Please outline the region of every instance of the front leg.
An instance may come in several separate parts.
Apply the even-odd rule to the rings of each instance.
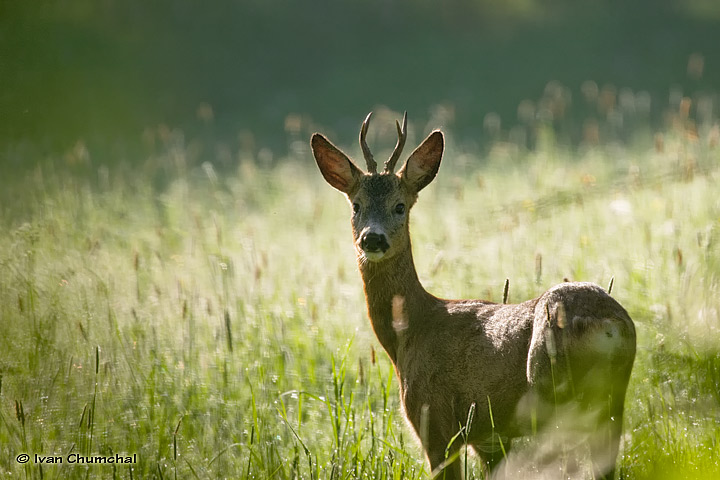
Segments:
[[[462,480],[462,475],[461,462],[459,456],[453,460],[453,458],[460,448],[460,442],[456,440],[448,450],[448,445],[451,440],[446,440],[440,436],[433,436],[432,433],[428,439],[428,444],[424,446],[431,469],[431,478],[437,480]]]
[[[431,469],[431,478],[441,480],[462,480],[461,462],[459,456],[456,455],[463,443],[461,436],[456,436],[457,432],[452,428],[453,424],[452,416],[448,414],[449,408],[438,407],[434,409],[425,404],[419,408],[407,408],[408,417],[421,442]]]

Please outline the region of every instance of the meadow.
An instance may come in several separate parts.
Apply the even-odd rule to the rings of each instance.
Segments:
[[[404,479],[425,478],[429,472],[417,443],[401,414],[393,369],[370,329],[351,242],[348,203],[325,184],[314,165],[304,132],[294,137],[287,157],[273,159],[271,150],[229,152],[234,165],[230,170],[193,160],[193,140],[168,131],[145,160],[111,166],[83,151],[56,158],[20,158],[34,167],[4,177],[0,203],[0,475],[4,478],[155,478]],[[450,129],[446,154],[436,182],[422,192],[412,212],[411,231],[418,273],[427,289],[440,297],[502,300],[504,280],[509,279],[509,300],[519,303],[566,279],[609,285],[637,323],[638,353],[628,393],[619,471],[625,479],[720,479],[720,133],[715,122],[693,122],[681,105],[659,133],[639,128],[625,141],[592,142],[571,148],[556,139],[553,125],[536,125],[536,142],[531,149],[505,136],[485,150],[456,143]],[[135,464],[69,463],[71,453],[87,458],[137,455]],[[393,124],[371,141],[379,153],[392,147]],[[411,119],[409,144],[416,144],[429,131]],[[468,454],[467,478],[483,478],[483,472]],[[349,139],[332,138],[357,157],[358,149]],[[36,457],[64,459],[62,464],[39,463]],[[31,456],[27,464],[17,461],[23,452]]]

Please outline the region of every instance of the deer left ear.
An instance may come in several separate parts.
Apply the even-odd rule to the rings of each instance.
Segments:
[[[444,149],[444,137],[442,131],[436,130],[429,135],[413,152],[397,174],[418,193],[433,180],[438,172]]]

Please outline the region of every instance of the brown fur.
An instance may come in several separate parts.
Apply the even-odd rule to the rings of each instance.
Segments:
[[[438,170],[444,146],[443,134],[436,130],[414,151],[398,173],[364,174],[350,159],[320,134],[313,135],[311,144],[316,161],[326,181],[345,194],[356,211],[352,217],[353,233],[372,328],[396,368],[404,411],[422,443],[434,473],[447,478],[461,478],[459,463],[445,460],[460,448],[465,438],[492,471],[506,455],[514,438],[542,430],[545,425],[560,423],[559,412],[581,412],[591,419],[588,424],[571,420],[569,429],[583,432],[593,460],[595,477],[612,478],[619,443],[624,398],[635,354],[635,329],[626,311],[600,287],[587,283],[562,283],[535,299],[514,305],[497,304],[482,300],[444,300],[429,294],[420,283],[413,262],[409,233],[409,211],[419,191],[432,181]],[[383,236],[387,241],[386,250],[364,251],[364,238],[370,233]],[[475,412],[468,430],[451,444],[451,440],[465,427],[472,404]],[[407,206],[400,215],[398,204]]]

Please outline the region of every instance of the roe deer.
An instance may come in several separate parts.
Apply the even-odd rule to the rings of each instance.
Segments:
[[[625,309],[600,287],[590,283],[561,283],[537,298],[513,305],[477,300],[444,300],[431,295],[421,285],[414,266],[409,235],[409,212],[421,190],[436,177],[444,148],[443,132],[434,130],[409,157],[397,174],[394,170],[407,137],[407,116],[397,126],[399,140],[381,174],[366,142],[370,113],[361,126],[360,141],[368,169],[367,174],[322,135],[316,132],[311,138],[312,153],[326,182],[347,196],[352,208],[352,232],[369,315],[376,336],[394,364],[405,414],[419,437],[434,475],[457,479],[462,476],[457,454],[463,443],[472,447],[492,473],[507,455],[511,439],[541,432],[544,425],[556,432],[564,414],[570,417],[561,426],[574,433],[579,432],[592,461],[592,475],[596,478],[613,478],[619,446],[625,394],[636,350],[635,326]],[[554,459],[561,457],[556,450],[549,455]]]

